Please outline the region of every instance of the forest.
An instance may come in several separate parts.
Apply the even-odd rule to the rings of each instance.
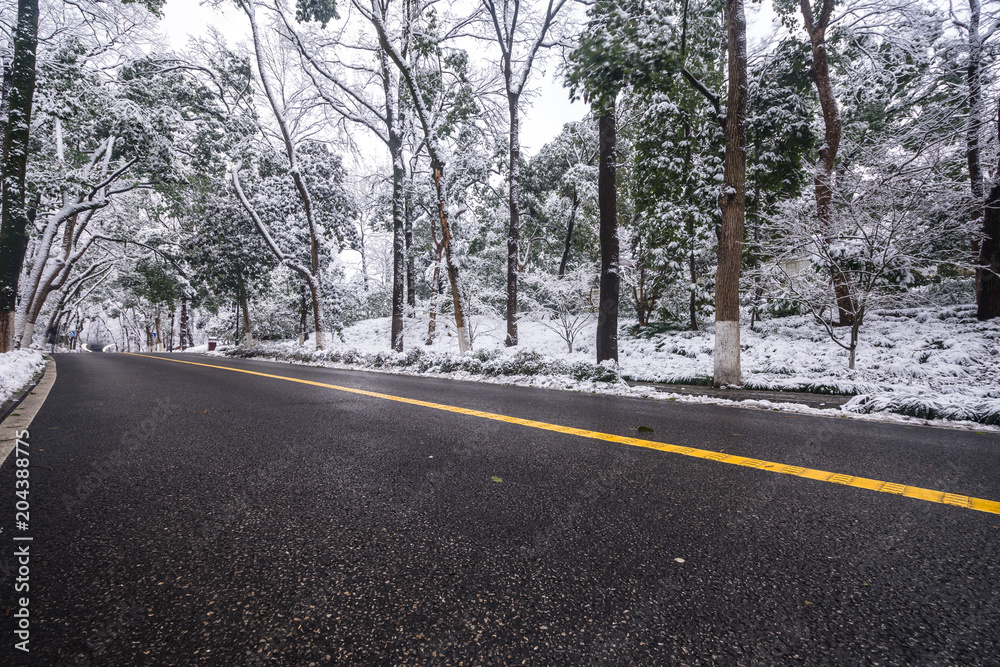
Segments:
[[[598,369],[615,367],[621,347],[633,346],[638,369],[668,347],[679,365],[702,354],[708,361],[686,375],[668,360],[646,379],[701,381],[719,386],[747,384],[746,358],[774,375],[800,344],[824,350],[823,364],[845,369],[890,367],[882,352],[906,342],[911,320],[950,323],[944,334],[933,331],[896,379],[948,351],[938,374],[985,387],[976,400],[994,399],[1000,356],[993,339],[1000,316],[1000,85],[1000,5],[973,0],[762,0],[772,20],[748,23],[743,0],[217,0],[246,37],[235,41],[214,30],[172,49],[161,25],[164,0],[17,0],[0,8],[3,143],[0,248],[0,353],[44,345],[52,332],[66,351],[88,341],[123,352],[234,348],[247,356],[276,342],[316,354],[350,346],[403,366],[431,349],[488,365],[506,354],[562,354]],[[523,131],[548,111],[532,102],[553,75],[563,94],[590,109],[531,154],[522,147]],[[556,343],[533,344],[539,331]]]

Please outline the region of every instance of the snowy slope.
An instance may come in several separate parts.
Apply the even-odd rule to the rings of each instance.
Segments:
[[[44,367],[45,361],[40,352],[32,350],[19,350],[0,354],[0,403],[4,402],[29,382],[37,371]]]

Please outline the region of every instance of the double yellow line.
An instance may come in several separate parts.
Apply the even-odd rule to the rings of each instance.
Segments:
[[[290,377],[216,365],[145,355],[131,355],[288,381],[465,415],[524,426],[537,429],[657,450],[702,459],[847,486],[996,514],[1000,514],[1000,502],[894,483],[778,463],[696,448],[680,446],[570,427],[386,394],[365,390]]]

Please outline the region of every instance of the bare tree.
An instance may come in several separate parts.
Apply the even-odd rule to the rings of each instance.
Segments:
[[[445,265],[452,291],[453,307],[460,353],[465,354],[471,347],[466,320],[467,310],[462,292],[458,265],[453,254],[453,243],[449,204],[445,178],[445,171],[447,164],[447,153],[440,136],[440,123],[444,120],[432,114],[425,101],[428,93],[412,62],[400,51],[391,35],[387,22],[389,0],[371,0],[367,7],[363,0],[353,0],[352,5],[373,25],[383,51],[398,70],[405,88],[409,93],[419,125],[423,133],[424,143],[429,157],[436,201],[436,217],[440,225],[441,236]],[[415,16],[408,10],[399,18],[404,32],[411,30]]]
[[[375,45],[376,65],[373,69],[365,63],[342,63],[328,56],[320,58],[322,47],[299,32],[278,1],[274,3],[289,37],[302,57],[305,70],[315,85],[321,97],[333,111],[343,118],[371,131],[388,148],[392,173],[393,281],[390,345],[393,350],[403,351],[403,315],[405,272],[404,262],[405,234],[405,191],[406,166],[403,133],[405,129],[404,107],[401,103],[402,85],[400,78],[391,66],[388,55],[379,42]],[[378,84],[377,89],[367,85],[353,86],[339,69],[360,72],[370,81],[372,77]],[[399,53],[409,61],[412,35],[409,30],[400,32]],[[367,57],[373,49],[367,45],[347,45],[338,37],[330,46],[340,46],[362,51]],[[389,3],[375,4],[375,10],[380,12],[383,23],[388,20]]]
[[[536,18],[531,16],[519,0],[502,0],[498,7],[496,0],[482,0],[491,22],[497,44],[500,50],[500,65],[504,82],[509,114],[509,151],[508,196],[509,218],[507,241],[506,334],[505,345],[509,347],[518,345],[517,317],[520,216],[519,206],[520,188],[520,102],[538,51],[544,45],[553,22],[568,0],[548,0],[544,13]]]

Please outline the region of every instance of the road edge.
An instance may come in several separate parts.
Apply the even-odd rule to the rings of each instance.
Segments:
[[[0,422],[0,466],[2,466],[13,449],[17,438],[17,433],[24,431],[28,428],[44,403],[56,379],[56,362],[50,359],[46,364],[42,376],[33,388],[28,389],[20,401],[11,408],[11,413]],[[13,410],[18,408],[19,412],[15,415]]]
[[[8,417],[35,388],[40,381],[44,378],[47,367],[47,360],[46,363],[35,373],[30,381],[22,388],[12,394],[9,398],[2,402],[3,407],[0,410],[0,425]]]
[[[644,400],[677,402],[692,405],[714,405],[719,407],[758,411],[771,411],[785,413],[789,415],[834,419],[845,419],[872,424],[881,424],[908,428],[919,427],[1000,436],[1000,427],[978,423],[947,420],[928,420],[890,412],[865,413],[847,412],[834,407],[828,408],[815,408],[801,403],[749,398],[737,399],[714,397],[707,394],[683,394],[641,385],[634,388],[625,380],[620,381],[633,389],[647,388],[652,394],[644,395],[628,395],[596,390],[591,391],[559,386],[543,386],[513,382],[491,381],[479,378],[408,372],[401,369],[371,368],[361,368],[337,362],[319,364],[289,359],[272,359],[257,357],[233,357],[223,354],[196,353],[187,353],[205,358],[278,364],[310,368],[390,375],[495,385],[500,385],[556,391],[589,393],[594,395]],[[815,394],[819,397],[828,395]],[[769,405],[758,405],[765,402]]]

